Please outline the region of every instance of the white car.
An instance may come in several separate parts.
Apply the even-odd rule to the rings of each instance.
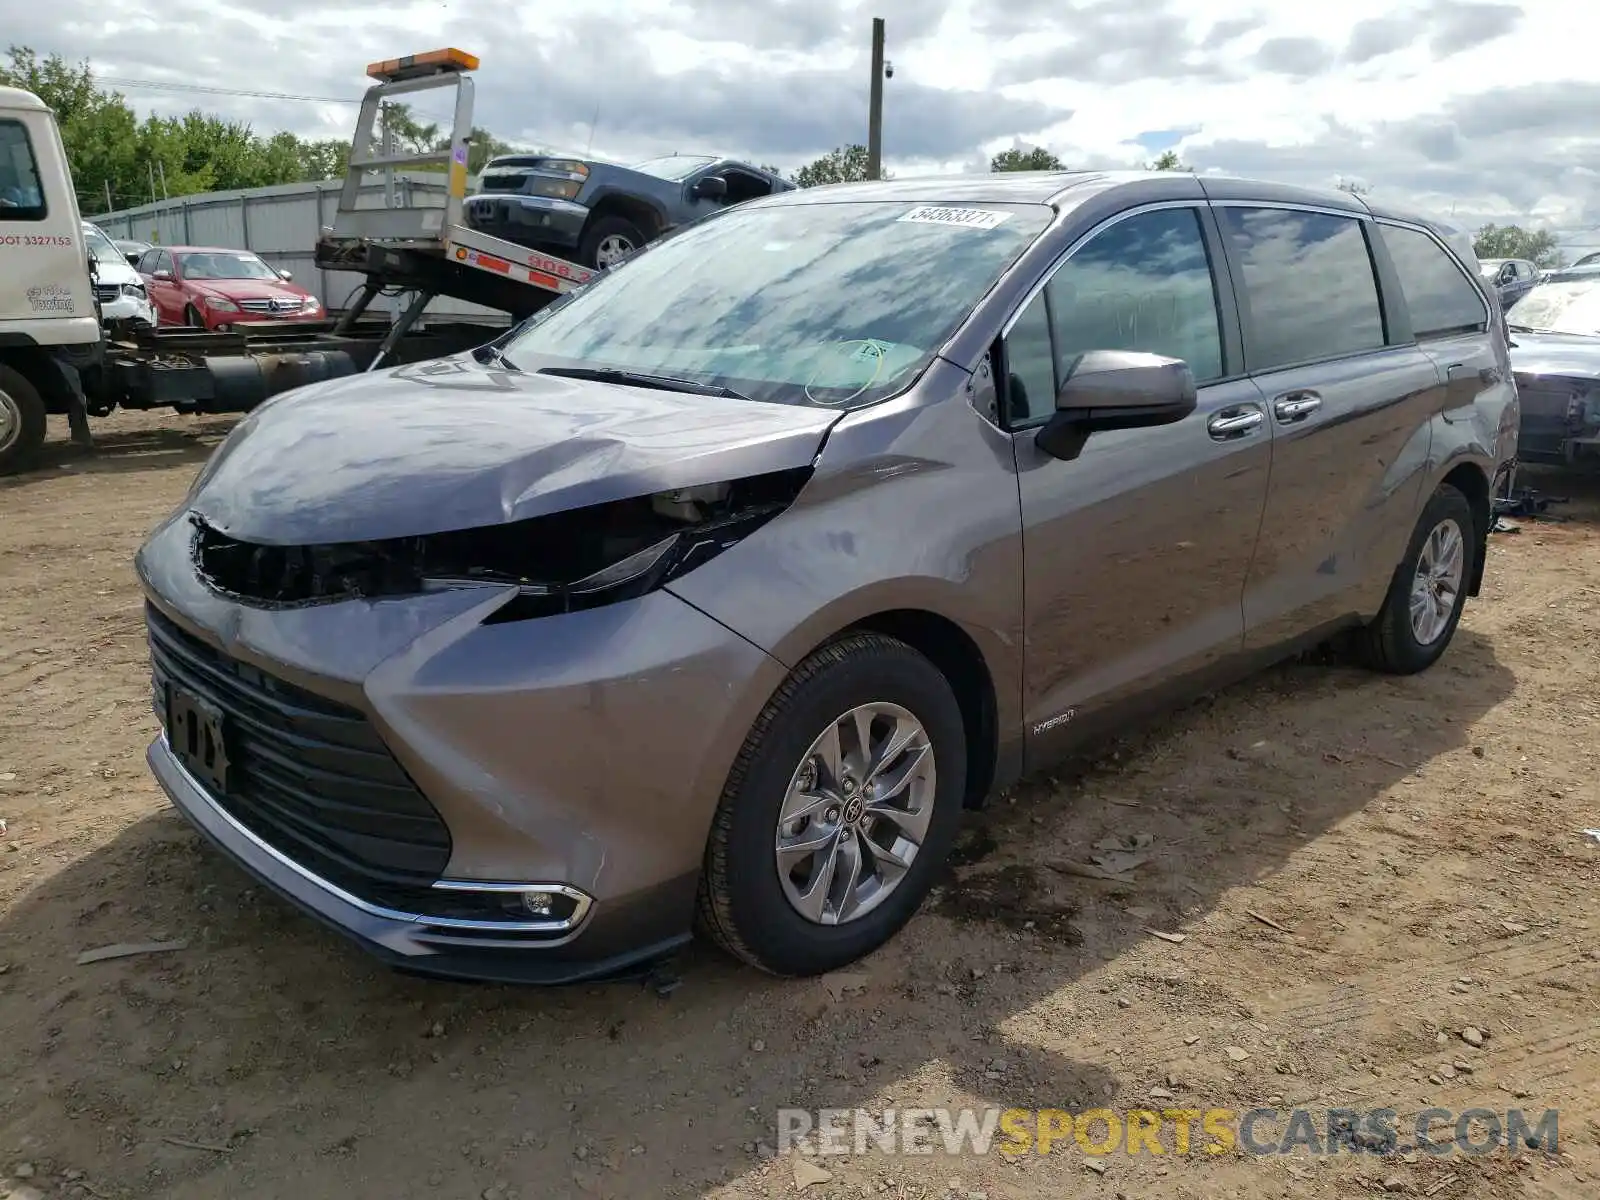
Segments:
[[[123,319],[139,319],[155,325],[155,314],[143,280],[139,274],[128,262],[123,252],[94,224],[86,221],[81,224],[84,241],[95,267],[95,291],[103,321]]]

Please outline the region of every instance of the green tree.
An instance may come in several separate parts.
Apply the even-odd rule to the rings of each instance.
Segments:
[[[1514,225],[1498,226],[1490,222],[1480,229],[1474,239],[1474,249],[1479,258],[1517,258],[1531,261],[1541,268],[1555,268],[1561,266],[1564,260],[1554,235],[1548,230],[1530,230]]]
[[[863,181],[867,179],[868,151],[864,145],[854,144],[837,148],[801,168],[793,177],[793,181],[802,188],[838,183]],[[893,177],[886,171],[881,171],[881,178],[886,179]]]
[[[1038,171],[1060,171],[1066,169],[1062,161],[1053,153],[1042,147],[1012,147],[997,153],[991,158],[990,172]]]
[[[1155,159],[1146,165],[1146,170],[1192,172],[1193,168],[1182,162],[1174,150],[1168,149]]]
[[[98,87],[88,63],[71,64],[57,54],[42,58],[28,47],[11,46],[0,64],[0,83],[32,90],[56,113],[82,209],[92,212],[130,207],[156,199],[344,176],[350,147],[343,139],[306,141],[287,131],[259,137],[247,124],[222,119],[197,109],[179,117],[146,117],[142,122],[120,93]],[[401,152],[419,153],[449,142],[437,125],[420,121],[406,105],[391,105],[387,115]],[[489,158],[514,149],[485,130],[474,128],[468,168],[476,173]]]

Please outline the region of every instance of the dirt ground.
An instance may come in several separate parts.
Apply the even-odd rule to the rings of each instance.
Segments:
[[[1600,484],[1530,475],[1568,518],[1494,536],[1486,584],[1444,661],[1423,677],[1394,680],[1310,661],[1285,666],[1176,715],[1073,772],[1030,781],[973,821],[952,876],[910,928],[849,980],[776,982],[696,947],[677,965],[682,985],[665,996],[634,983],[547,991],[434,983],[392,974],[266,894],[203,844],[158,794],[141,757],[154,732],[141,613],[129,559],[146,530],[177,502],[226,422],[118,416],[96,425],[101,448],[89,457],[54,432],[48,468],[0,487],[0,922],[0,1196],[179,1197],[758,1197],[931,1197],[1347,1197],[1374,1190],[1442,1199],[1600,1195],[1600,848],[1581,833],[1600,821]],[[1086,1154],[1069,1140],[1047,1156],[872,1156],[823,1159],[826,1180],[774,1152],[778,1108],[992,1107],[1397,1108],[1405,1125],[1422,1108],[1559,1111],[1560,1153],[1291,1156]],[[1150,835],[1152,859],[1126,884],[1064,871],[1106,836]],[[175,952],[78,966],[86,948],[186,938]]]

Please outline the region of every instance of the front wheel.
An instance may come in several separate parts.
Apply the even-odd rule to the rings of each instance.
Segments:
[[[965,787],[967,752],[962,714],[949,682],[927,659],[897,639],[869,633],[848,636],[815,652],[790,675],[757,719],[731,772],[708,841],[700,888],[699,923],[726,951],[779,976],[813,975],[842,967],[884,944],[910,919],[935,879],[957,831]]]
[[[1393,674],[1410,674],[1422,671],[1438,660],[1450,643],[1461,618],[1479,547],[1471,505],[1460,491],[1446,483],[1437,489],[1424,509],[1379,615],[1359,636],[1360,657],[1372,668]]]
[[[616,265],[645,245],[646,235],[632,222],[619,216],[602,216],[593,220],[582,238],[579,252],[584,266],[603,269]]]
[[[0,475],[22,472],[35,464],[46,437],[46,406],[38,391],[29,380],[16,370],[0,363]]]

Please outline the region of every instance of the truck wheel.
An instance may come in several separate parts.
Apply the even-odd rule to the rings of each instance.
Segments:
[[[0,475],[15,473],[29,469],[35,464],[46,435],[46,409],[43,399],[31,382],[14,369],[0,363]]]
[[[753,965],[778,975],[801,976],[834,970],[878,948],[907,923],[939,873],[959,827],[966,776],[967,745],[961,710],[947,679],[930,661],[899,640],[873,633],[850,635],[815,652],[792,672],[756,720],[728,778],[708,839],[700,887],[698,924],[724,949]]]
[[[645,245],[647,238],[637,225],[622,217],[608,215],[600,217],[591,222],[580,243],[580,258],[584,266],[601,269],[613,266]]]
[[[1383,606],[1375,620],[1357,635],[1357,653],[1366,666],[1389,674],[1410,674],[1423,671],[1439,659],[1451,641],[1461,618],[1478,551],[1473,510],[1464,495],[1452,485],[1440,485],[1425,506]]]

